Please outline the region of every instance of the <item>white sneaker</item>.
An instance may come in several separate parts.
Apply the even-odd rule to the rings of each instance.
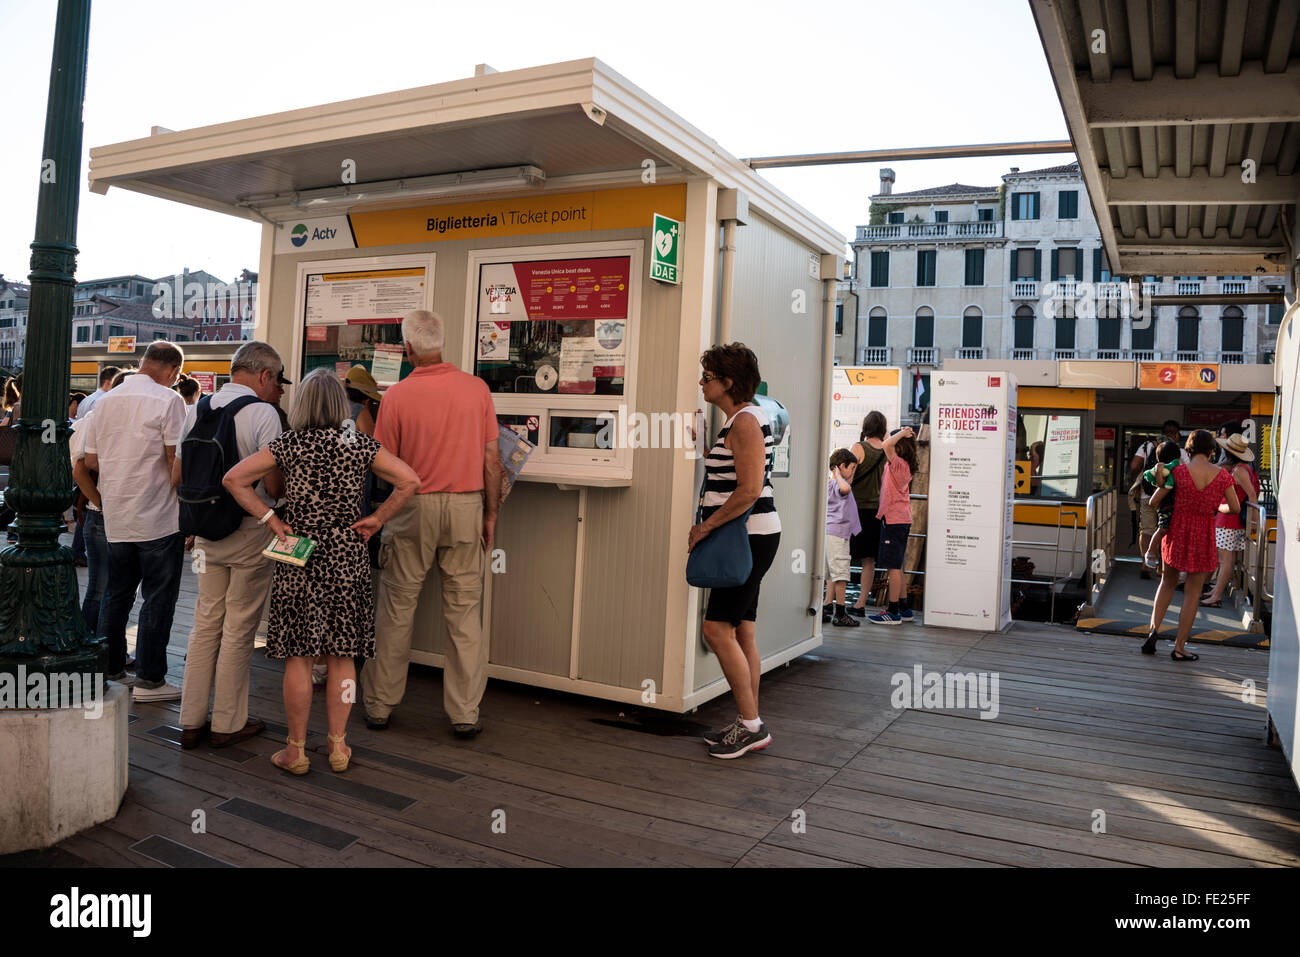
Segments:
[[[133,689],[133,696],[135,701],[162,701],[179,700],[182,696],[182,689],[163,682],[153,687],[148,686],[153,683],[137,679]]]

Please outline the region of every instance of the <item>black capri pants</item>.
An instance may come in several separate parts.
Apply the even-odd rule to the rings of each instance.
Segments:
[[[753,564],[749,578],[740,586],[711,589],[705,615],[705,620],[726,622],[735,627],[743,621],[756,621],[761,580],[770,568],[778,552],[780,537],[779,533],[748,536]]]

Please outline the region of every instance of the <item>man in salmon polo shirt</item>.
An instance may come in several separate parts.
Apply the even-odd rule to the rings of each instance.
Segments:
[[[410,376],[386,390],[373,437],[415,471],[421,482],[417,495],[383,529],[379,563],[382,568],[377,602],[375,658],[364,666],[362,681],[367,728],[386,729],[391,713],[404,697],[415,611],[425,580],[436,564],[447,631],[444,671],[444,707],[457,737],[472,738],[480,732],[479,704],[485,688],[488,648],[481,631],[480,610],[486,554],[491,548],[499,506],[502,474],[495,409],[486,383],[443,360],[444,323],[436,313],[420,309],[405,316],[402,325],[405,353],[414,368]]]

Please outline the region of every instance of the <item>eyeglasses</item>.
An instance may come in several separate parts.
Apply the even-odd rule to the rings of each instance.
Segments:
[[[706,370],[702,375],[700,381],[705,384],[716,380],[720,377],[711,372]]]

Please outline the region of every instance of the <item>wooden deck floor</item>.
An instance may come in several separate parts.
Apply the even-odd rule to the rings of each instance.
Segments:
[[[176,742],[179,703],[134,705],[130,734],[130,786],[117,818],[46,851],[0,859],[0,863],[112,866],[855,866],[1295,866],[1300,863],[1300,797],[1279,753],[1263,746],[1267,652],[1205,645],[1195,666],[1140,655],[1134,639],[1081,635],[1066,627],[1018,625],[1007,634],[973,635],[916,626],[830,630],[825,647],[764,678],[760,711],[775,736],[771,748],[730,763],[711,759],[695,733],[731,719],[729,697],[682,717],[492,681],[483,706],[485,733],[473,743],[454,740],[441,710],[440,671],[414,668],[406,701],[385,733],[365,730],[358,705],[349,734],[355,757],[347,775],[333,775],[324,757],[324,706],[318,693],[308,745],[314,768],[304,777],[286,776],[267,761],[284,736],[279,664],[254,654],[252,711],[278,730],[231,749],[182,751]],[[924,671],[998,672],[1000,714],[982,721],[975,710],[895,710],[890,701],[893,674]],[[178,684],[195,595],[187,572],[170,651],[172,681]],[[1241,701],[1242,680],[1258,686],[1254,704]],[[200,809],[206,818],[206,834],[190,827]],[[1093,831],[1103,812],[1105,833]]]

